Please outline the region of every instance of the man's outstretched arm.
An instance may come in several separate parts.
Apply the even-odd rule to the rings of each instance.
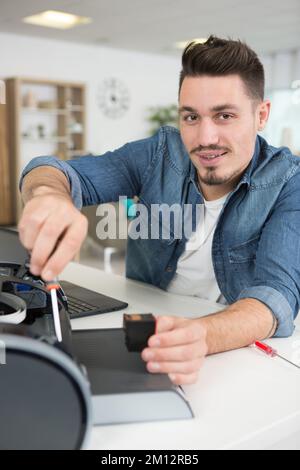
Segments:
[[[32,252],[31,260],[32,272],[37,275],[41,275],[44,280],[49,280],[58,275],[73,258],[79,250],[87,232],[87,220],[79,211],[83,205],[95,205],[107,202],[117,201],[120,196],[132,197],[139,194],[140,189],[145,179],[149,178],[156,153],[166,137],[163,130],[152,137],[129,143],[118,149],[100,156],[82,156],[66,162],[53,157],[38,157],[32,160],[25,168],[22,174],[20,185],[25,206],[19,226],[20,238],[25,247]]]
[[[195,383],[201,366],[206,355],[222,352],[248,346],[257,340],[261,340],[274,335],[277,326],[277,322],[270,309],[261,302],[255,299],[250,298],[239,300],[224,310],[205,317],[194,319],[187,319],[175,317],[158,317],[156,334],[149,339],[148,346],[142,353],[142,357],[147,363],[147,367],[150,372],[167,373],[175,384],[181,385]]]
[[[255,299],[250,298],[239,300],[224,310],[215,314],[200,319],[199,322],[205,326],[207,330],[207,336],[208,354],[213,354],[248,346],[256,341],[265,339],[273,336],[277,327],[277,321],[268,307],[261,302]]]
[[[45,280],[51,280],[61,272],[68,262],[72,260],[78,251],[87,233],[87,219],[75,206],[72,200],[70,187],[67,177],[59,170],[52,167],[42,166],[34,169],[25,176],[22,186],[22,196],[25,206],[18,226],[20,239],[27,250],[31,252],[31,272],[36,275],[40,275]]]
[[[300,271],[299,267],[300,239],[300,219],[299,215],[300,201],[300,172],[297,172],[285,185],[282,190],[271,213],[262,230],[255,261],[255,272],[252,285],[246,286],[239,295],[235,302],[220,312],[203,318],[192,320],[187,320],[169,317],[158,319],[157,337],[150,338],[149,343],[150,348],[144,349],[143,356],[150,371],[165,372],[172,375],[172,379],[176,383],[182,384],[195,382],[202,362],[205,355],[226,351],[247,346],[258,340],[273,336],[280,337],[289,337],[294,331],[294,319],[297,315],[300,303]],[[160,346],[154,345],[156,338],[160,339]],[[154,356],[150,359],[145,358],[150,351]]]

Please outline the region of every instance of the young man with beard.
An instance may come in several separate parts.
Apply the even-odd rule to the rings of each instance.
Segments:
[[[171,233],[170,239],[128,239],[127,276],[159,287],[173,293],[197,296],[224,303],[224,310],[204,318],[192,319],[160,316],[157,321],[157,331],[142,354],[149,371],[167,373],[175,384],[186,384],[195,382],[205,355],[243,347],[272,336],[284,337],[293,334],[293,321],[299,309],[300,265],[300,160],[286,148],[275,149],[257,134],[267,123],[271,103],[264,99],[264,69],[256,54],[243,42],[211,37],[203,44],[191,43],[183,52],[179,91],[180,130],[165,126],[153,137],[130,143],[117,150],[98,157],[84,157],[64,162],[52,157],[35,158],[23,171],[22,192],[25,207],[19,226],[21,242],[32,252],[31,271],[47,280],[59,274],[80,248],[87,232],[87,221],[80,212],[81,205],[91,205],[118,200],[120,195],[129,197],[138,196],[140,203],[149,209],[154,204],[203,205],[203,216],[188,240],[175,238]]]

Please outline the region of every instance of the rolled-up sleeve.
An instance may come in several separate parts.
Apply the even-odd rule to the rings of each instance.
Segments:
[[[162,128],[154,136],[144,139],[126,144],[122,147],[114,151],[98,156],[84,156],[72,159],[67,161],[63,161],[55,157],[38,157],[33,159],[24,169],[21,176],[20,187],[21,189],[23,178],[32,170],[40,166],[51,166],[60,170],[65,174],[70,184],[72,198],[75,205],[79,208],[83,206],[94,205],[102,203],[117,201],[120,196],[126,196],[130,198],[139,195],[142,186],[149,175],[154,160],[162,145],[164,137],[164,129]]]
[[[253,298],[260,300],[272,311],[278,322],[278,327],[275,333],[274,337],[288,337],[294,332],[294,320],[298,314],[300,301],[300,174],[297,169],[296,174],[285,184],[270,215],[263,228],[256,255],[255,272],[254,282],[240,293],[238,299]]]
[[[274,337],[286,337],[291,336],[294,330],[294,316],[293,311],[290,305],[284,295],[283,295],[277,290],[267,285],[262,285],[244,289],[240,294],[237,300],[248,298],[255,298],[263,303],[271,310],[275,317],[277,321],[278,326],[274,335]]]
[[[76,172],[68,163],[59,159],[55,157],[47,156],[42,157],[37,157],[31,160],[27,166],[24,169],[21,175],[19,186],[20,190],[21,190],[24,177],[32,170],[35,168],[43,166],[50,166],[55,168],[63,172],[67,178],[69,182],[71,190],[71,196],[75,206],[79,209],[81,209],[83,204],[82,197],[82,191],[81,187],[80,180]]]

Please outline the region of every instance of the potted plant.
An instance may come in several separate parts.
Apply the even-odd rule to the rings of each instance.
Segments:
[[[161,126],[168,125],[178,128],[178,108],[176,104],[172,104],[168,106],[158,106],[149,108],[149,115],[147,119],[150,124],[151,124],[150,135],[154,135]]]

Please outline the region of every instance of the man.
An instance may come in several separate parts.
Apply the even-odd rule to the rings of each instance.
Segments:
[[[162,128],[154,137],[131,143],[100,157],[84,157],[66,162],[46,157],[35,159],[23,170],[22,191],[25,207],[19,226],[21,240],[27,249],[32,250],[31,271],[47,280],[58,275],[79,249],[87,231],[87,222],[79,210],[82,206],[114,201],[121,195],[138,196],[141,204],[148,208],[155,204],[202,205],[205,214],[194,228],[190,240],[176,238],[172,232],[169,239],[128,240],[127,276],[156,285],[171,292],[204,297],[227,304],[223,311],[204,318],[194,319],[158,317],[157,333],[149,341],[149,346],[141,353],[149,371],[167,373],[175,384],[194,383],[205,355],[242,347],[272,336],[284,337],[293,334],[293,321],[299,309],[300,262],[300,160],[286,148],[276,149],[256,134],[265,127],[270,111],[270,102],[264,99],[264,70],[256,54],[245,44],[239,41],[225,40],[212,36],[203,44],[191,43],[183,52],[179,94],[180,133],[171,127]]]

